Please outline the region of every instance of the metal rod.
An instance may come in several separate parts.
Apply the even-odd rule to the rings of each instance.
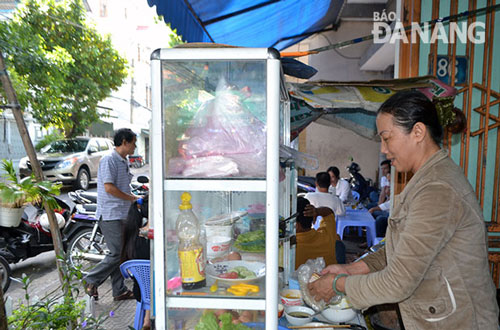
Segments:
[[[474,60],[475,48],[475,44],[468,39],[467,41],[467,45],[470,45],[469,52],[469,59],[470,57],[469,66],[469,76],[467,98],[467,105],[466,109],[467,113],[467,123],[466,121],[467,128],[465,134],[465,145],[464,152],[465,156],[463,169],[466,176],[467,176],[469,159],[470,136],[471,120],[472,120],[471,115],[472,102],[473,82]],[[475,9],[477,4],[477,0],[469,1],[469,10]],[[470,16],[469,19],[471,23],[476,21],[476,16]]]

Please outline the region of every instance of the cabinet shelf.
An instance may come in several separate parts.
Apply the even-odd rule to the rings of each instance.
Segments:
[[[232,309],[251,310],[266,310],[266,303],[265,299],[254,299],[232,298],[222,298],[200,297],[199,296],[193,297],[186,296],[188,297],[168,297],[166,303],[168,308],[196,308],[203,309],[207,308],[214,309],[227,309],[234,310]]]
[[[181,190],[188,191],[235,191],[258,192],[266,192],[266,185],[267,183],[265,179],[209,179],[205,180],[195,179],[166,179],[164,182],[164,191],[177,191]]]

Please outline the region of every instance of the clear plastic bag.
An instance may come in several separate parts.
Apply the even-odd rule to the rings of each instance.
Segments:
[[[265,176],[266,139],[266,124],[256,118],[246,106],[244,101],[249,93],[244,93],[233,86],[228,85],[224,78],[220,78],[214,98],[203,103],[192,121],[190,126],[185,132],[182,140],[179,144],[178,150],[181,158],[171,159],[174,164],[172,174],[182,175],[185,169],[193,165],[191,159],[201,159],[205,157],[222,156],[227,164],[234,162],[237,166],[237,173],[232,166],[228,166],[228,173],[219,173],[215,176],[243,176],[261,177]],[[205,169],[205,161],[198,161],[195,170],[187,173],[195,173],[198,177],[214,176],[209,174],[213,169],[213,163],[208,162]]]
[[[314,281],[320,277],[319,275],[321,271],[325,268],[325,262],[323,257],[319,257],[315,259],[310,259],[300,266],[296,271],[300,287],[300,291],[303,299],[306,304],[312,308],[317,312],[324,310],[328,305],[337,303],[341,301],[342,296],[334,296],[328,303],[322,300],[316,301],[309,291],[308,286],[309,283]]]

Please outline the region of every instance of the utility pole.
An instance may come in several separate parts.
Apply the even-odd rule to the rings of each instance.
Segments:
[[[6,68],[2,50],[0,50],[0,80],[2,84],[11,109],[16,121],[17,127],[29,159],[37,181],[43,181],[43,173],[27,129],[20,106],[18,102],[17,95],[13,87]],[[63,248],[61,235],[55,215],[54,210],[50,208],[44,200],[43,205],[48,216],[51,234],[56,255],[65,258],[65,254]],[[56,257],[56,263],[59,275],[59,279],[62,285],[64,284],[62,267],[63,261]]]
[[[130,123],[133,124],[133,119],[134,101],[134,83],[135,85],[134,78],[134,60],[132,57],[131,64],[131,69],[132,67],[131,74],[131,81],[130,100]]]

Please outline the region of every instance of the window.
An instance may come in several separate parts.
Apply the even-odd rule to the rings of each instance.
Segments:
[[[107,0],[101,0],[100,3],[100,17],[107,17]]]
[[[99,140],[98,142],[100,147],[99,151],[105,151],[109,150],[109,146],[106,142],[105,140]]]

